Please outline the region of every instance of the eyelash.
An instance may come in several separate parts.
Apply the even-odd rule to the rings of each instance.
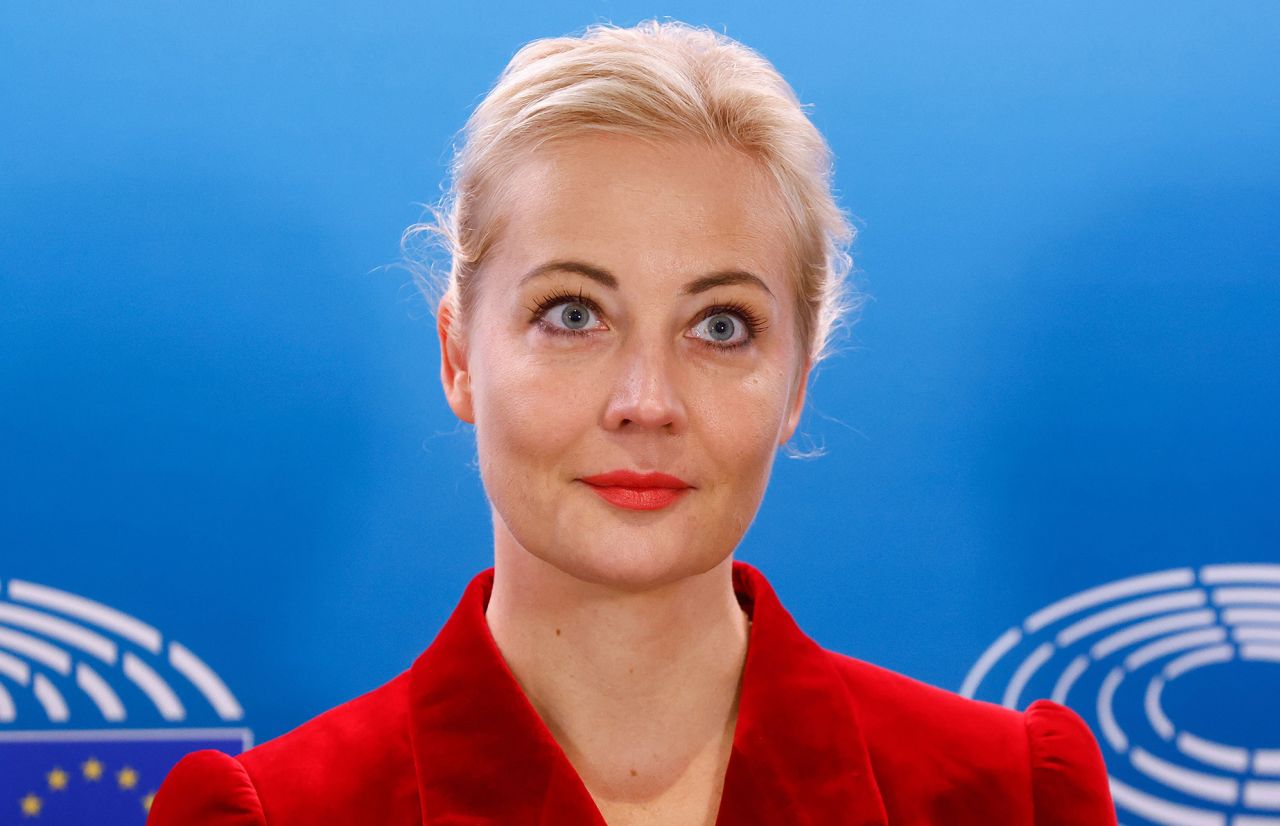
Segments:
[[[536,323],[543,329],[555,335],[582,336],[589,334],[588,330],[569,330],[546,323],[544,318],[548,310],[561,303],[570,302],[580,303],[598,315],[603,314],[598,305],[580,291],[573,293],[561,289],[553,292],[536,301],[534,307],[528,308],[533,317],[530,323]],[[726,346],[711,343],[701,339],[707,346],[720,351],[732,351],[749,344],[768,327],[767,323],[747,306],[735,301],[729,301],[706,308],[698,319],[699,323],[710,317],[723,313],[736,314],[745,324],[748,336],[738,343]]]

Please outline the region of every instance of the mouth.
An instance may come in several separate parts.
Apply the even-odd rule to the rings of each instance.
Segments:
[[[645,511],[662,509],[673,504],[695,488],[679,478],[661,473],[638,473],[631,471],[614,471],[607,473],[580,479],[604,500],[615,506],[631,510]]]

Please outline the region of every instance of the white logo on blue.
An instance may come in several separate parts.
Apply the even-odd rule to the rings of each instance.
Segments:
[[[960,688],[964,696],[989,698],[1016,710],[1038,697],[1048,697],[1095,721],[1108,769],[1112,794],[1120,813],[1142,822],[1196,826],[1280,826],[1280,742],[1246,742],[1275,736],[1278,710],[1275,688],[1262,694],[1264,719],[1243,720],[1238,743],[1206,734],[1207,713],[1219,718],[1251,712],[1222,703],[1184,703],[1181,716],[1169,712],[1169,696],[1178,680],[1212,681],[1220,693],[1240,688],[1239,670],[1280,665],[1280,564],[1223,564],[1167,570],[1123,579],[1074,594],[1037,611],[999,637],[978,659]]]
[[[0,600],[0,791],[0,823],[25,822],[48,824],[142,824],[161,780],[176,761],[192,750],[214,748],[234,755],[252,746],[251,732],[244,727],[188,728],[192,720],[227,723],[243,720],[243,709],[221,678],[193,652],[138,619],[85,597],[39,584],[10,579]]]

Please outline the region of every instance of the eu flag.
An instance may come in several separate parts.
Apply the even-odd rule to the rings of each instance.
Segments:
[[[103,826],[143,826],[156,790],[171,767],[188,752],[213,748],[234,755],[251,746],[246,729],[159,729],[155,730],[42,731],[0,733],[0,824],[39,824],[43,826],[80,826],[91,823]]]

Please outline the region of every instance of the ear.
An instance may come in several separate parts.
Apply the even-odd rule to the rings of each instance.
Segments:
[[[468,366],[468,355],[462,345],[460,331],[456,326],[446,298],[441,300],[437,310],[437,327],[441,350],[441,380],[446,398],[455,415],[463,421],[474,424],[474,413],[471,390],[471,376]]]
[[[792,390],[792,397],[789,406],[786,419],[778,443],[780,447],[790,440],[798,426],[803,410],[805,401],[807,384],[812,364],[807,356],[797,378],[796,383]]]

